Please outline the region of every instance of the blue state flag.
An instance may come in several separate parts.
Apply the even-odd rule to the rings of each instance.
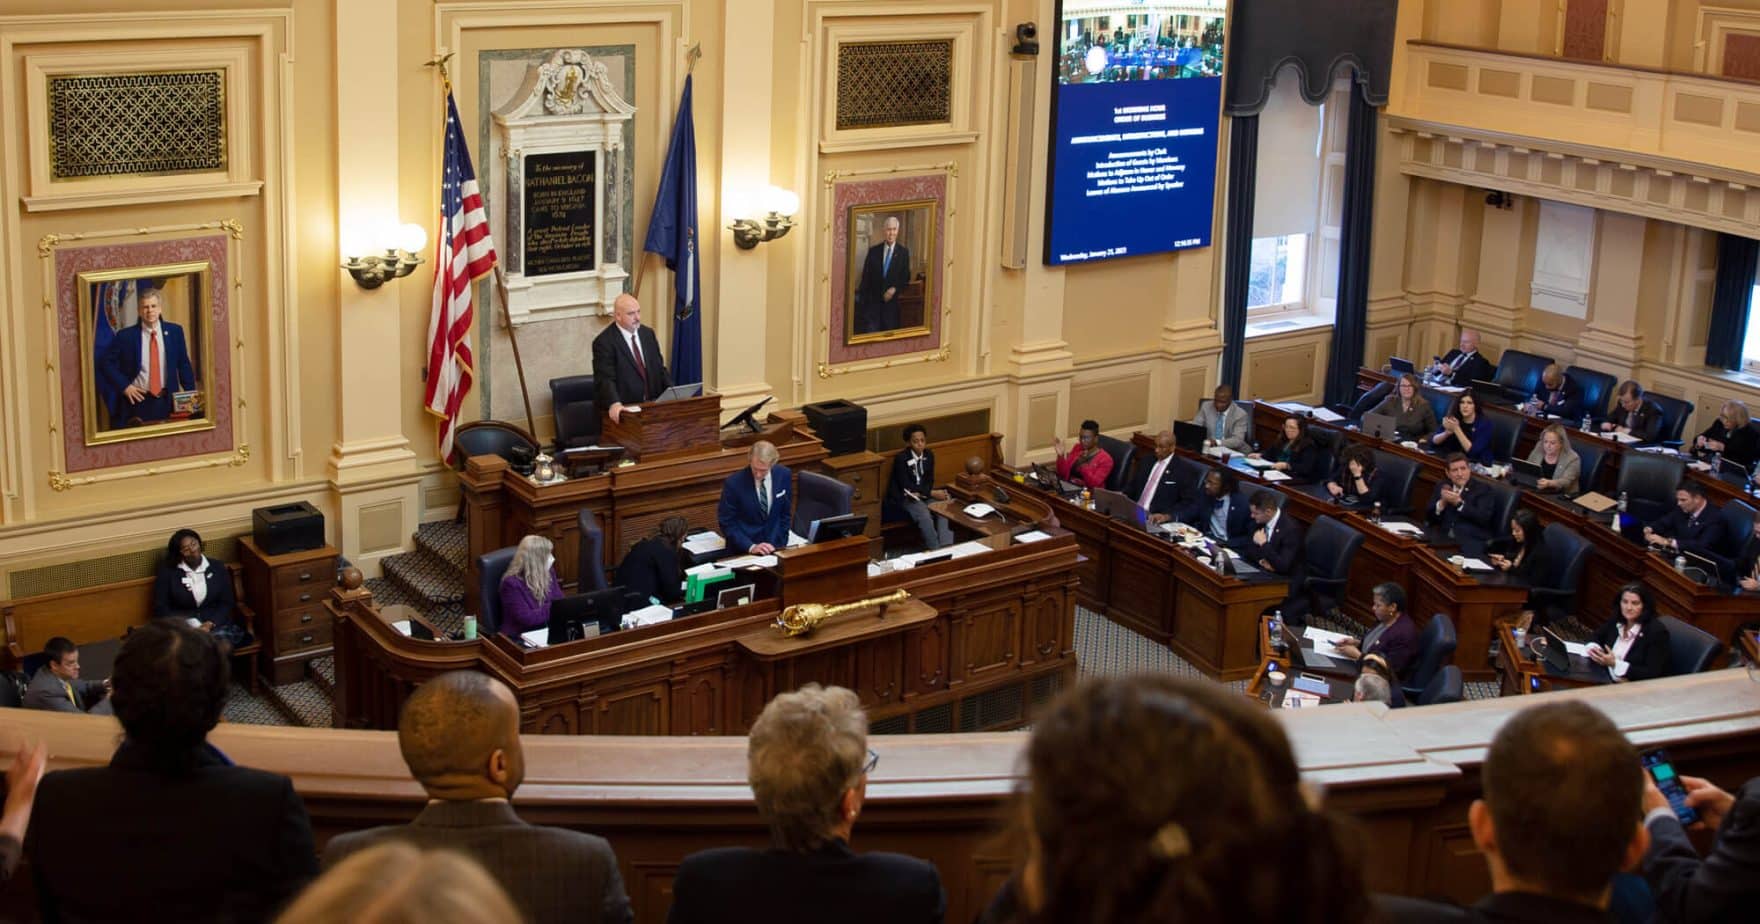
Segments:
[[[698,252],[698,216],[696,178],[696,156],[692,104],[692,78],[687,75],[678,110],[643,249],[662,256],[675,278],[674,322],[670,354],[671,380],[684,385],[703,381]]]

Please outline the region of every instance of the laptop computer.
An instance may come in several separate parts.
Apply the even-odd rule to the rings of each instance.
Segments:
[[[1415,374],[1417,370],[1414,363],[1411,360],[1395,356],[1390,356],[1389,361],[1389,367],[1392,373],[1396,375],[1403,374]]]
[[[1032,463],[1031,468],[1034,480],[1044,489],[1054,491],[1063,496],[1067,497],[1079,494],[1082,488],[1079,484],[1060,478],[1052,467],[1043,463]]]
[[[1140,529],[1146,529],[1146,512],[1130,498],[1122,493],[1106,489],[1101,489],[1094,493],[1095,510],[1110,517],[1130,524]]]
[[[1176,447],[1194,452],[1202,452],[1208,434],[1204,427],[1185,421],[1174,421],[1173,426]]]
[[[1371,413],[1364,413],[1361,422],[1361,432],[1376,438],[1392,441],[1397,441],[1397,428],[1394,418],[1390,415]]]
[[[696,383],[678,384],[669,387],[656,398],[656,403],[672,401],[701,396],[703,387],[701,382]]]
[[[1288,624],[1283,624],[1282,630],[1291,654],[1292,662],[1295,666],[1315,670],[1329,671],[1354,677],[1361,669],[1357,662],[1320,654],[1314,650],[1313,643],[1294,631]]]
[[[1512,470],[1510,476],[1511,482],[1521,487],[1533,490],[1538,490],[1538,482],[1543,476],[1543,469],[1541,465],[1517,456],[1512,456],[1511,460]]]

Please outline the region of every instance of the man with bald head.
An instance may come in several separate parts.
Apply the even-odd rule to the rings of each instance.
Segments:
[[[618,295],[613,304],[613,322],[593,340],[592,362],[597,404],[614,421],[618,421],[625,406],[653,400],[671,386],[660,345],[653,330],[641,323],[641,306],[633,294]]]
[[[1175,439],[1171,431],[1165,430],[1156,435],[1154,464],[1140,464],[1128,487],[1126,495],[1133,498],[1144,513],[1147,525],[1159,525],[1176,518],[1181,510],[1195,499],[1198,485],[1189,485],[1190,491],[1177,480],[1178,472],[1170,466],[1174,457]]]
[[[330,868],[351,854],[387,841],[403,841],[422,848],[444,848],[464,853],[478,862],[505,888],[529,922],[577,921],[625,924],[633,917],[612,849],[604,839],[572,830],[529,825],[519,818],[509,801],[525,776],[517,702],[507,687],[487,675],[472,671],[454,671],[434,677],[416,689],[403,706],[397,735],[403,758],[430,800],[411,824],[387,826],[335,836],[326,846],[323,865]]]
[[[1462,329],[1457,347],[1440,359],[1434,368],[1436,374],[1445,384],[1463,387],[1470,386],[1475,380],[1490,381],[1496,375],[1496,368],[1479,351],[1479,334],[1476,330]]]

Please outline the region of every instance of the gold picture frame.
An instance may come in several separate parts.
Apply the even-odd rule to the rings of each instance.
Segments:
[[[81,399],[85,446],[96,446],[214,429],[213,404],[215,377],[211,260],[85,270],[74,278],[78,301]],[[160,308],[161,391],[156,395],[141,395],[128,389],[144,375],[139,314],[154,297]]]
[[[845,280],[844,345],[886,342],[931,334],[934,313],[938,308],[939,267],[936,260],[941,201],[933,197],[849,206],[848,215],[848,247]],[[899,225],[892,262],[887,266],[884,251],[887,225],[895,219]]]

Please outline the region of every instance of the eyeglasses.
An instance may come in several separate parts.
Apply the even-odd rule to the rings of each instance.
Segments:
[[[862,773],[865,775],[872,773],[878,763],[879,759],[879,754],[870,748],[867,752],[867,760],[862,768]]]

